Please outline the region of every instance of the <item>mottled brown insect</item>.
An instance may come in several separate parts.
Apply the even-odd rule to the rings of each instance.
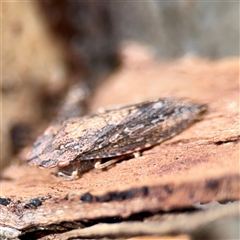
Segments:
[[[49,127],[44,133],[35,143],[29,158],[28,162],[39,167],[51,168],[58,167],[60,176],[64,176],[70,179],[78,178],[82,172],[86,171],[94,167],[100,169],[104,168],[120,160],[159,143],[174,136],[186,128],[198,118],[200,114],[206,110],[207,106],[203,104],[196,104],[169,99],[155,99],[157,100],[147,101],[114,109],[101,113],[80,118],[72,118],[60,123]]]

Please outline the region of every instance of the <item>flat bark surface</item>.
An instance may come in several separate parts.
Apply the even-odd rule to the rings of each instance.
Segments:
[[[239,59],[230,59],[212,62],[198,59],[184,59],[170,63],[159,63],[149,59],[135,59],[133,54],[126,59],[125,64],[119,71],[109,77],[99,88],[91,101],[92,111],[97,111],[98,108],[137,102],[144,100],[162,97],[186,98],[193,102],[209,104],[208,110],[199,121],[180,134],[165,142],[143,152],[142,156],[120,162],[105,171],[94,169],[84,174],[80,179],[73,181],[65,181],[52,175],[50,170],[34,168],[25,163],[14,163],[4,171],[1,183],[1,198],[8,201],[0,205],[1,210],[0,225],[7,228],[7,234],[17,236],[26,232],[34,231],[38,228],[49,230],[59,228],[59,232],[81,227],[83,221],[114,217],[123,218],[144,212],[155,212],[189,208],[198,203],[206,203],[214,201],[223,202],[239,199],[240,176],[239,168]],[[37,207],[39,200],[42,204]],[[65,226],[62,222],[70,224]]]

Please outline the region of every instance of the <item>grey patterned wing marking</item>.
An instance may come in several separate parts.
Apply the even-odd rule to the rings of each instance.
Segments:
[[[126,154],[141,150],[154,145],[167,139],[177,134],[187,127],[198,117],[199,113],[206,109],[206,105],[201,105],[188,103],[184,103],[176,101],[164,99],[160,100],[146,102],[127,108],[123,108],[122,111],[127,111],[128,113],[118,124],[114,124],[111,118],[113,112],[109,112],[109,116],[106,114],[107,123],[106,128],[102,129],[104,133],[100,139],[99,137],[90,151],[84,152],[82,155],[82,159],[87,160],[87,159],[112,157]],[[121,110],[117,113],[120,114]]]
[[[83,160],[89,160],[99,158],[108,158],[126,154],[141,150],[154,145],[177,134],[190,125],[193,121],[197,119],[200,113],[206,110],[206,105],[187,103],[177,101],[169,99],[157,99],[152,101],[148,101],[111,110],[104,113],[80,118],[68,119],[62,123],[49,128],[36,142],[30,155],[29,163],[34,165],[46,167],[54,167],[61,162],[67,165],[71,161],[76,159]]]

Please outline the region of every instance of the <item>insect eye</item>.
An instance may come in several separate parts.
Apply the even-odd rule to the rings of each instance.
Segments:
[[[58,160],[57,165],[59,167],[64,167],[68,166],[70,162],[68,160],[60,159],[62,160]]]

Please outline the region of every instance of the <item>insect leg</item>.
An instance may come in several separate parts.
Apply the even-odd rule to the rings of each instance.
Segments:
[[[79,178],[78,173],[78,169],[76,169],[76,170],[71,172],[71,175],[68,175],[60,171],[57,173],[58,178],[59,177],[62,177],[66,179],[67,180],[73,180]]]
[[[94,168],[99,169],[103,169],[121,160],[125,158],[126,157],[120,156],[122,157],[115,158],[108,161],[104,163],[101,163],[102,159],[99,159],[95,160]]]
[[[134,158],[137,158],[141,156],[142,155],[140,151],[135,152],[133,154]]]
[[[58,171],[57,175],[60,177],[64,177],[67,180],[73,180],[79,178],[79,172],[80,162],[76,162],[78,163],[70,164],[71,165],[64,168],[59,168]]]

